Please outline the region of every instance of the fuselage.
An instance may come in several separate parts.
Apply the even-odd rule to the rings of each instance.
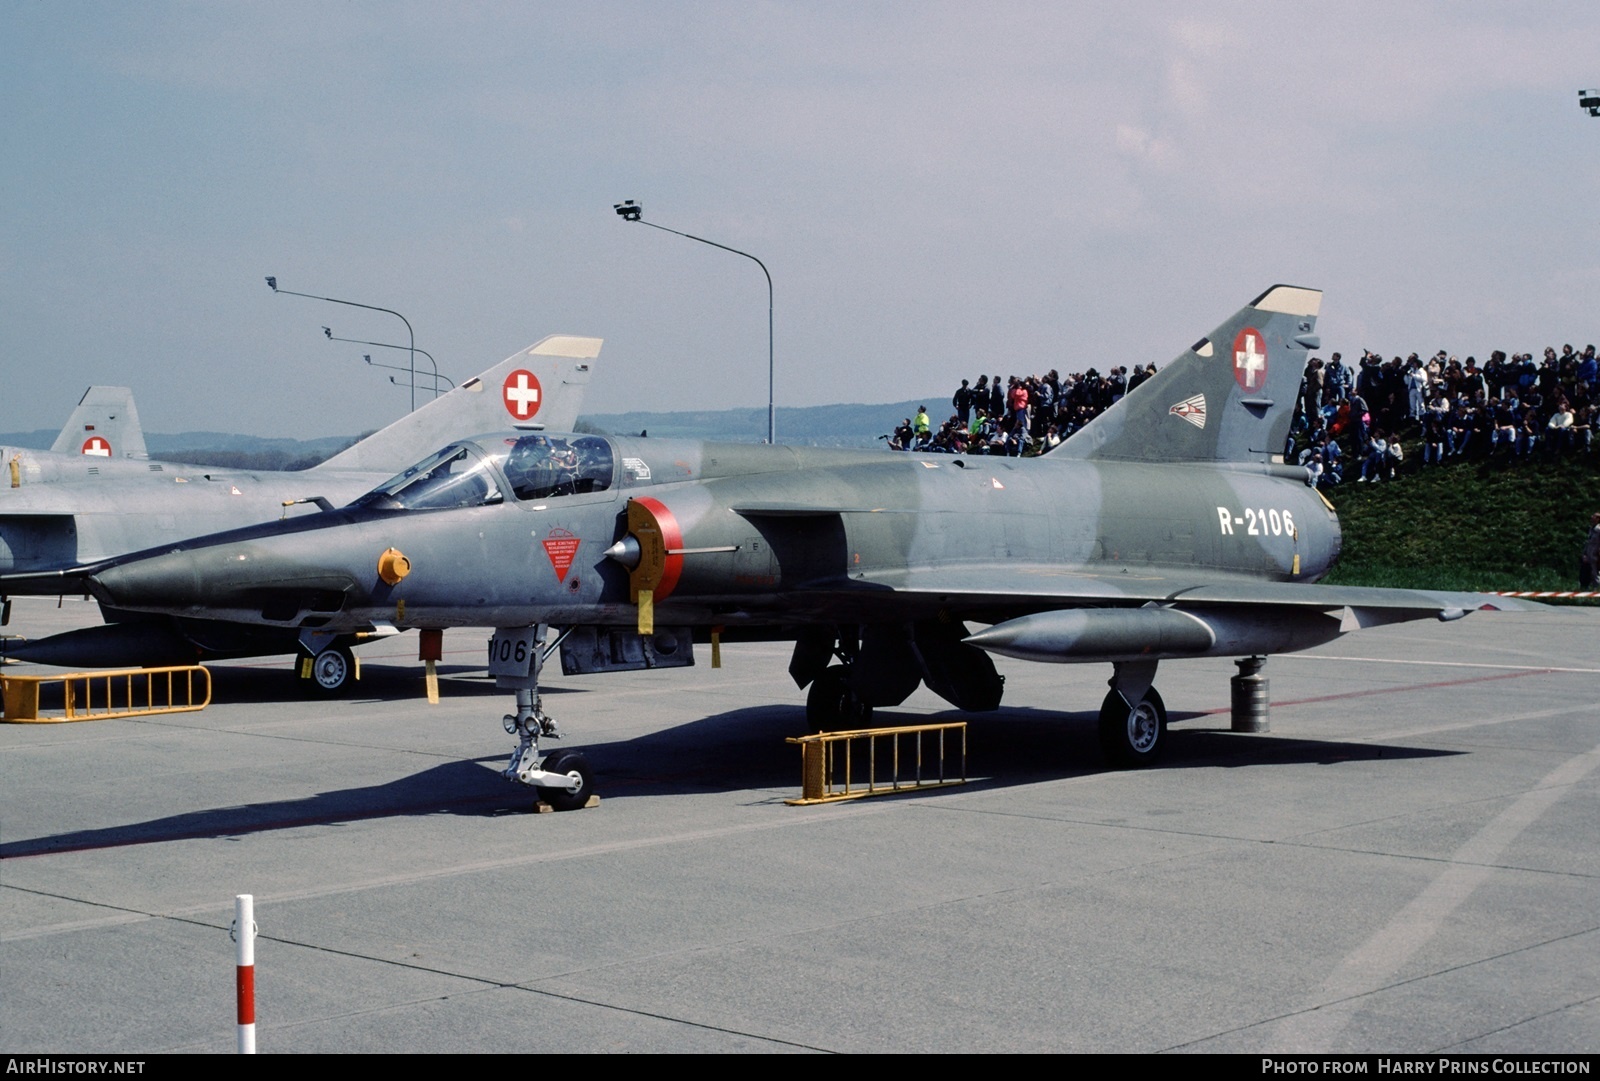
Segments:
[[[355,631],[379,625],[410,627],[630,624],[638,617],[629,566],[613,547],[628,536],[628,504],[644,505],[665,536],[666,568],[655,584],[656,619],[680,625],[766,625],[907,619],[903,584],[931,572],[947,583],[972,576],[955,607],[962,618],[996,618],[1030,611],[1029,584],[1045,594],[1052,574],[1090,575],[1114,583],[1152,575],[1186,581],[1314,581],[1330,567],[1340,547],[1336,515],[1295,470],[1272,466],[966,457],[585,436],[537,436],[566,456],[558,468],[524,454],[529,435],[513,432],[468,440],[416,467],[417,478],[337,511],[198,540],[128,561],[94,576],[94,592],[112,607],[284,627]],[[386,582],[379,558],[390,549],[402,554],[409,572]],[[812,612],[804,599],[810,593],[829,597]],[[916,602],[936,611],[937,597]]]

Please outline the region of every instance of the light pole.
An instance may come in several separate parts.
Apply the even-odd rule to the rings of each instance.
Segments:
[[[775,444],[774,354],[773,339],[773,286],[771,276],[764,263],[754,255],[708,239],[665,227],[642,219],[642,205],[632,200],[613,205],[615,212],[626,221],[636,222],[737,254],[756,262],[766,277],[769,293],[769,367],[768,444]]]
[[[330,327],[322,327],[326,337],[331,341],[368,345],[376,347],[400,350],[408,350],[407,346],[338,337],[332,334]],[[438,395],[438,382],[442,380],[454,389],[456,385],[452,380],[439,373],[437,363],[430,353],[420,348],[415,348],[415,352],[427,358],[433,367],[433,391],[436,399]],[[375,366],[405,370],[391,365],[377,364]],[[364,355],[368,364],[373,364],[369,355]]]
[[[415,411],[415,355],[414,332],[409,321],[400,313],[391,309],[356,302],[280,289],[275,276],[267,276],[265,280],[274,293],[298,296],[367,309],[394,315],[405,323],[410,340],[411,402],[411,410]]]

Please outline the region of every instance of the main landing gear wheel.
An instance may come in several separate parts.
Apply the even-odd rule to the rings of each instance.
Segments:
[[[873,708],[862,703],[850,687],[846,668],[842,665],[831,665],[814,680],[808,692],[806,705],[808,723],[814,731],[838,731],[869,727],[872,719]]]
[[[571,775],[576,774],[575,788],[537,787],[538,797],[556,811],[568,811],[583,808],[595,788],[592,773],[584,755],[576,751],[557,750],[546,757],[540,768],[546,772]]]
[[[1167,727],[1167,712],[1159,693],[1151,686],[1139,702],[1130,707],[1116,690],[1109,691],[1102,705],[1099,720],[1099,737],[1102,749],[1109,763],[1116,768],[1137,768],[1151,765],[1158,757],[1164,744]]]
[[[337,645],[321,651],[312,660],[310,677],[307,681],[314,690],[321,695],[330,697],[340,695],[348,691],[354,676],[356,662],[352,652],[347,646]]]

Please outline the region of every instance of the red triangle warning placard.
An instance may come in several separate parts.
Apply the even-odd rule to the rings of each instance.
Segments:
[[[580,541],[578,537],[565,529],[553,528],[546,539],[541,542],[554,569],[559,582],[563,582],[574,560]]]

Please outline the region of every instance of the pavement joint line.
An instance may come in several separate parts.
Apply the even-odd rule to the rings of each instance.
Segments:
[[[837,1053],[832,1049],[773,1036],[766,1036],[642,1009],[632,1008],[519,984],[514,989],[547,997],[627,1014],[631,1016],[650,1018],[687,1026],[706,1031],[716,1032],[769,1043],[827,1054]]]
[[[1581,929],[1493,954],[1487,955],[1388,983],[1383,986],[1356,992],[1344,997],[1313,1005],[1216,1032],[1201,1038],[1158,1049],[1157,1054],[1205,1045],[1223,1037],[1316,1014],[1320,1011],[1349,1005],[1383,993],[1562,943],[1585,937],[1600,931],[1600,926]],[[1593,996],[1564,1004],[1562,1010],[1594,1001],[1600,996]],[[1464,1043],[1516,1025],[1510,1025],[1476,1034]],[[1544,1016],[1558,1011],[1552,1010],[1525,1018],[1515,1024],[1523,1024],[1537,1016]],[[1448,1048],[1440,1047],[1417,1053],[1428,1054],[1440,1053]],[[1306,1053],[1287,1051],[1280,1042],[1277,1053]]]
[[[1367,657],[1318,655],[1314,653],[1272,655],[1275,662],[1287,660],[1334,662],[1371,663],[1398,665],[1502,669],[1526,671],[1530,674],[1538,674],[1554,672],[1589,674],[1600,674],[1600,668],[1576,667],[1562,667],[1539,664],[1516,665],[1473,662],[1433,661]]]
[[[1600,876],[1582,872],[1500,863],[1478,864],[1440,856],[1318,843],[1302,838],[1414,817],[1416,813],[1442,808],[1420,808],[1415,812],[1347,824],[1307,834],[1280,838],[1269,838],[1213,832],[1203,832],[1125,822],[1111,823],[1091,819],[1019,813],[985,808],[940,807],[932,809],[1115,830],[1130,830],[1135,832],[1215,841],[1215,847],[1204,851],[1171,856],[1169,861],[1202,857],[1242,845],[1269,845],[1397,860],[1481,867],[1491,870],[1590,880]],[[1470,806],[1487,799],[1449,806]],[[1508,796],[1488,797],[1488,799],[1515,798]],[[1130,868],[1149,864],[1130,864]]]
[[[465,995],[503,989],[522,992],[741,1037],[822,1052],[829,1049],[774,1037],[761,1035],[650,1011],[636,1009],[529,985],[525,982],[509,982],[391,958],[268,934],[257,933],[256,941],[290,946],[325,954],[461,980],[480,985],[479,991],[455,993]],[[226,933],[231,926],[182,914],[188,910],[160,913],[99,902],[78,900],[84,904],[115,910],[131,918],[120,922],[132,922],[136,918],[177,923]],[[451,996],[437,995],[360,1011],[352,1011],[339,1016],[353,1016],[443,999]],[[267,1026],[267,1031],[319,1023],[334,1018],[320,1018]],[[24,889],[20,891],[72,901],[76,899],[40,891]],[[561,974],[557,978],[614,966],[603,965]],[[268,904],[281,902],[282,896],[267,899]],[[628,963],[652,959],[648,957],[630,959]],[[215,903],[204,906],[214,910]]]
[[[1480,1033],[1469,1039],[1438,1048],[1436,1053],[1452,1053],[1452,1049],[1461,1047],[1473,1041],[1505,1033],[1535,1021],[1600,1001],[1600,994],[1533,1014],[1506,1025]]]
[[[1326,702],[1439,689],[1477,683],[1549,674],[1555,669],[1518,669],[1493,674],[1457,679],[1372,688],[1294,699],[1275,699],[1269,702],[1269,707],[1283,707],[1322,703]],[[1217,715],[1231,712],[1231,706],[1204,711],[1199,715]]]
[[[478,991],[464,993],[479,994],[495,990],[517,991],[595,1007],[748,1038],[819,1051],[828,1049],[777,1038],[763,1036],[652,1011],[631,1008],[539,987],[524,981],[507,981],[464,973],[417,963],[265,934],[257,934],[257,940],[292,946],[326,954],[429,974],[458,979],[482,985]],[[575,970],[546,978],[558,979],[612,967],[616,963]],[[451,996],[441,995],[415,1000],[419,1002],[438,1001]],[[654,954],[631,959],[627,963],[655,959]],[[310,1019],[296,1025],[318,1023]],[[380,1007],[364,1012],[382,1012]],[[186,921],[211,926],[200,921]]]
[[[1567,758],[1455,849],[1447,866],[1383,925],[1337,963],[1322,984],[1321,997],[1342,999],[1386,981],[1437,935],[1438,931],[1492,873],[1488,866],[1579,782],[1600,766],[1599,745]],[[1275,1044],[1304,1050],[1330,1047],[1349,1025],[1350,1011],[1326,1009],[1314,1014],[1302,1014],[1282,1023],[1274,1035]]]
[[[417,997],[376,1006],[293,1020],[258,1023],[257,1030],[262,1033],[286,1032],[323,1023],[379,1014],[389,1011],[433,1003],[452,998],[462,998],[491,993],[502,988],[501,984],[468,988],[444,994]],[[207,1053],[215,1051],[216,1043],[214,1039],[177,1045],[157,1053]],[[257,935],[258,942],[266,937]]]
[[[687,833],[595,843],[560,851],[547,851],[489,860],[471,861],[451,866],[378,877],[355,882],[268,894],[256,893],[256,906],[304,901],[469,874],[590,857],[674,844],[691,843],[727,836],[807,825],[831,824],[834,820],[885,813],[893,808],[887,805],[864,807],[857,805],[813,810],[811,814],[727,827],[694,830]],[[152,913],[102,902],[31,890],[11,884],[11,888],[126,913],[134,913],[154,918],[188,919],[192,915],[214,909],[214,902],[173,909],[166,913]],[[56,932],[53,927],[0,934],[0,942],[42,937]],[[85,921],[75,921],[74,930]]]
[[[277,1031],[288,1031],[316,1026],[327,1022],[357,1017],[375,1015],[452,998],[488,994],[501,990],[535,995],[707,1031],[722,1033],[761,1042],[829,1054],[836,1053],[830,1049],[772,1036],[766,1036],[655,1012],[560,993],[522,984],[484,980],[474,977],[458,975],[454,977],[484,984],[476,989],[420,998],[315,1018],[309,1018],[259,1026],[257,1030],[267,1035]],[[191,1045],[196,1048],[210,1048],[211,1043]],[[364,958],[382,963],[389,963],[377,958]],[[426,970],[441,975],[455,975]]]
[[[1364,855],[1393,860],[1440,864],[1452,867],[1474,868],[1481,870],[1576,879],[1585,881],[1597,879],[1600,875],[1582,872],[1529,866],[1501,862],[1487,863],[1454,859],[1450,857],[1349,847],[1333,845],[1321,845],[1295,841],[1263,841],[1267,844],[1275,844],[1324,852],[1338,852],[1353,855]]]
[[[1056,889],[1079,890],[1083,880],[1066,883],[1050,880],[1010,885],[987,891],[971,892],[912,905],[757,935],[748,934],[736,940],[696,944],[617,959],[545,977],[552,980],[570,978],[638,964],[688,956],[738,950],[799,938],[805,939],[818,934],[890,919],[902,919],[908,916],[935,911],[949,906],[992,901],[1016,895],[1033,895],[1043,890]],[[1168,861],[1157,860],[1096,872],[1089,877],[1100,878]]]
[[[1591,703],[1499,716],[1484,717],[1444,724],[1428,725],[1420,727],[1391,729],[1357,737],[1364,742],[1383,741],[1415,738],[1443,732],[1545,719],[1575,713],[1593,713],[1596,707]]]
[[[1328,827],[1290,836],[1277,843],[1305,843],[1311,838],[1337,832],[1404,820],[1422,813],[1444,810],[1457,810],[1500,801],[1513,801],[1542,788],[1555,787],[1572,787],[1578,780],[1555,786],[1547,785],[1542,781],[1538,784],[1512,791],[1505,791],[1489,795],[1482,795],[1463,800],[1436,804],[1429,806]],[[1357,848],[1350,851],[1362,851]]]

